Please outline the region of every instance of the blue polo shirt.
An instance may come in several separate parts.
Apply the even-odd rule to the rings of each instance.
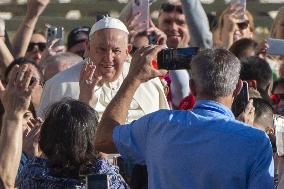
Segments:
[[[267,136],[264,132],[238,121],[236,121],[230,109],[214,101],[201,100],[197,102],[192,111],[181,111],[161,110],[145,116],[140,119],[129,124],[115,127],[113,134],[113,140],[120,154],[126,159],[138,164],[146,164],[148,173],[148,184],[150,189],[215,189],[269,189],[274,188],[273,177],[273,167],[272,150],[270,142]]]

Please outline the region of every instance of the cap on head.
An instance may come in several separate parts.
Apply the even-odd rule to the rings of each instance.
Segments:
[[[129,34],[129,32],[127,28],[124,24],[123,22],[118,19],[110,17],[104,17],[104,18],[95,23],[92,27],[90,32],[89,36],[92,36],[96,31],[104,29],[118,29],[123,31]]]
[[[87,40],[88,40],[90,29],[90,27],[86,26],[81,26],[83,27],[79,27],[75,28],[69,33],[67,41],[67,48],[69,49],[73,46],[80,42]]]

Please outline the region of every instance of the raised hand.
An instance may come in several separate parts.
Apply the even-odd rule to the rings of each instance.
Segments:
[[[49,3],[50,0],[28,0],[27,3],[27,15],[31,17],[36,16],[36,17],[42,14],[42,13],[45,9]]]
[[[20,67],[16,66],[12,69],[8,84],[7,85],[6,90],[1,84],[0,88],[0,92],[1,100],[5,110],[5,114],[19,114],[24,115],[24,114],[29,107],[31,99],[31,95],[33,91],[38,83],[38,80],[33,81],[31,85],[32,74],[31,70],[28,69],[27,65],[24,65]]]
[[[135,52],[135,53],[132,59],[128,75],[127,77],[128,79],[137,81],[140,83],[145,82],[156,77],[160,77],[165,75],[168,72],[165,70],[157,70],[153,68],[152,63],[153,60],[156,60],[158,52],[165,48],[165,46],[148,46],[142,48]]]
[[[60,38],[59,40],[58,38],[51,41],[51,42],[47,44],[47,46],[43,52],[42,51],[42,56],[41,61],[43,61],[48,58],[48,57],[53,56],[59,53],[62,53],[66,51],[66,47],[63,45],[56,46],[56,43],[59,42]]]
[[[149,23],[150,28],[147,30],[147,34],[149,35],[153,34],[156,40],[155,46],[156,45],[166,45],[167,38],[166,34],[156,27],[154,23],[153,23],[151,19]]]
[[[41,155],[41,151],[39,149],[39,136],[42,123],[42,121],[40,118],[34,119],[33,118],[26,124],[32,129],[28,132],[24,132],[23,139],[23,151],[27,154],[29,158],[31,158],[35,156],[39,156]]]
[[[99,83],[102,79],[102,76],[97,73],[95,64],[89,60],[87,60],[88,62],[82,66],[81,72],[80,75],[80,82],[79,80],[80,91],[79,100],[87,104],[91,105],[91,106],[95,104],[97,99],[96,98],[94,93],[95,91],[95,87],[99,85]]]

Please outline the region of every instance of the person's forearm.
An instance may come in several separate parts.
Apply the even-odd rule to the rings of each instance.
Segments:
[[[14,51],[14,57],[20,57],[25,56],[25,54],[27,50],[28,45],[30,41],[38,19],[38,16],[26,16],[24,20],[18,29],[13,39],[12,44]]]
[[[2,40],[0,37],[0,64],[1,70],[1,74],[3,77],[6,69],[9,65],[14,59],[14,58],[11,53],[6,44],[5,45],[4,37]]]
[[[222,47],[228,49],[230,48],[233,43],[233,32],[229,31],[226,31],[222,30],[221,33],[222,34],[221,37]]]
[[[22,126],[22,122],[23,116],[21,115],[12,115],[4,114],[3,118],[2,129],[0,137],[0,174],[5,186],[8,188],[14,188],[14,185],[20,161],[22,150],[22,137],[23,133]]]
[[[210,30],[208,19],[206,14],[201,4],[200,0],[181,0],[183,7],[183,8],[189,28],[191,38],[190,41],[190,46],[198,47],[203,48],[212,48],[213,43],[212,34]]]
[[[130,78],[126,77],[126,78],[123,83],[119,90],[115,96],[111,101],[104,112],[98,128],[96,138],[96,142],[95,140],[97,150],[106,153],[116,153],[117,151],[112,139],[113,128],[114,130],[115,126],[117,126],[124,123],[126,119],[128,112],[129,107],[134,95],[137,88],[139,87],[140,83],[139,81],[136,81]]]

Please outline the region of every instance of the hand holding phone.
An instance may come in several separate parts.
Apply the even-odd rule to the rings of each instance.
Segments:
[[[150,15],[149,17],[150,11],[149,4],[149,0],[135,0],[133,1],[132,10],[132,16],[136,16],[136,15],[140,14],[139,18],[138,19],[138,23],[139,23],[143,24],[143,31],[146,31],[149,27],[149,21]]]
[[[64,45],[64,28],[62,27],[49,26],[47,29],[47,43],[49,44],[56,39],[60,39],[59,40],[55,45],[52,46],[54,47]]]
[[[234,6],[236,10],[234,14],[236,18],[238,21],[238,23],[242,23],[246,21],[245,15],[246,9],[246,0],[231,0],[231,5],[233,8]]]

